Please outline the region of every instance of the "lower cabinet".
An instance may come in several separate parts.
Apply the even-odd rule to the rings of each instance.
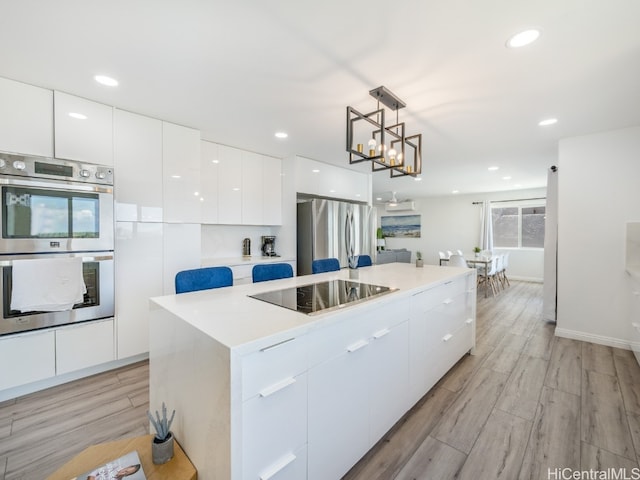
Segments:
[[[50,331],[27,333],[0,339],[0,391],[55,376],[55,331]]]
[[[114,323],[113,319],[63,327],[55,332],[56,358],[56,374],[58,375],[90,367],[115,360],[114,347]]]
[[[0,339],[0,391],[25,385],[115,360],[114,335],[114,323],[113,318],[103,320],[83,323],[45,330],[20,334]]]
[[[631,281],[630,302],[629,343],[638,363],[640,363],[640,280],[633,277]]]

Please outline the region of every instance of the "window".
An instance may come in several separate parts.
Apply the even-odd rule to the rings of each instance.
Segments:
[[[493,225],[494,247],[499,248],[544,248],[545,209],[545,205],[538,205],[534,206],[530,205],[514,206],[513,203],[508,206],[492,207],[492,219]]]

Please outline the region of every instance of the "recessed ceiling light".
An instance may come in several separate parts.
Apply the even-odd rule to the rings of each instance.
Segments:
[[[459,193],[459,190],[454,190],[453,189],[452,194],[456,194]]]
[[[329,190],[330,193],[335,193],[335,190]]]
[[[559,121],[555,118],[550,118],[540,121],[538,125],[541,126],[545,126],[552,125],[558,122]]]
[[[289,135],[285,132],[276,132],[275,135],[275,137],[282,139],[289,137],[287,136]]]
[[[231,189],[234,191],[240,191],[240,188],[239,187],[235,187]]]
[[[171,178],[178,179],[182,178],[181,177],[180,175],[171,175]]]
[[[505,176],[501,178],[506,181],[507,180],[511,180],[512,177],[510,176]]]
[[[217,164],[219,163],[219,160],[215,159],[217,160],[212,160],[212,163]]]
[[[314,169],[313,168],[312,173],[318,173],[321,171],[318,169]]]
[[[376,201],[380,201],[383,199],[380,197],[376,197]]]
[[[529,29],[513,35],[506,41],[506,46],[510,48],[517,48],[525,46],[532,43],[537,40],[540,36],[541,32],[537,29]]]
[[[488,167],[488,170],[491,171],[495,171],[499,169],[499,167],[497,166],[492,166]]]
[[[88,118],[86,115],[79,113],[73,112],[68,113],[68,115],[75,119],[84,120]]]
[[[195,191],[197,192],[194,192],[195,197],[196,196],[199,196],[199,192]]]
[[[422,179],[422,177],[417,177],[413,179],[416,181],[421,181]]]
[[[113,87],[118,86],[119,82],[115,79],[114,78],[103,75],[96,75],[94,78],[97,82],[103,85]]]

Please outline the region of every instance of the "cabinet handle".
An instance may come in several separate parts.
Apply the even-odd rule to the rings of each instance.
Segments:
[[[465,322],[466,324],[470,324],[473,323],[474,320],[471,318],[467,319]]]
[[[296,456],[289,452],[286,456],[281,459],[276,463],[268,468],[267,470],[260,475],[260,480],[268,480],[275,476],[279,472],[295,460],[296,460]]]
[[[388,328],[384,328],[384,329],[377,332],[373,334],[373,338],[375,339],[379,339],[385,336],[390,333],[390,329]]]
[[[347,347],[347,352],[352,353],[368,345],[370,343],[365,340],[359,340],[359,341]]]
[[[295,340],[295,338],[291,338],[266,347],[260,349],[261,352],[265,352],[272,349],[279,347],[285,344],[294,340]]]
[[[452,334],[448,334],[443,337],[443,341],[446,342],[450,340],[453,336]]]
[[[453,301],[451,298],[448,298],[442,302],[443,304],[448,305],[454,302]]]
[[[453,281],[451,280],[443,283],[445,284],[443,285],[448,285],[452,283]]]
[[[267,397],[295,383],[297,379],[290,377],[283,380],[265,388],[259,392],[260,397]]]

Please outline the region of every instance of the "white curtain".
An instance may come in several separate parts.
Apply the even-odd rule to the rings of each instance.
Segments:
[[[489,200],[484,200],[481,215],[480,246],[480,247],[484,252],[484,250],[493,251],[493,233],[492,222],[491,205]]]
[[[555,322],[557,318],[557,247],[558,227],[557,223],[558,211],[558,185],[557,168],[553,167],[548,171],[545,220],[544,257],[543,309],[543,318],[547,320]]]

